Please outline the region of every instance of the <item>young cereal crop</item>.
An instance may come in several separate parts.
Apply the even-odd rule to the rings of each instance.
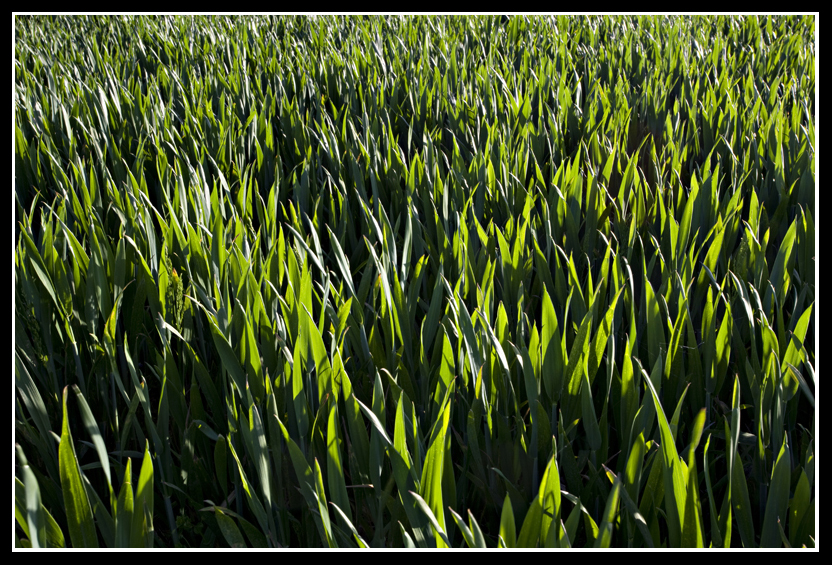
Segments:
[[[14,25],[15,229],[15,547],[546,547],[815,547],[815,21],[813,16],[687,17],[282,17],[16,16]]]

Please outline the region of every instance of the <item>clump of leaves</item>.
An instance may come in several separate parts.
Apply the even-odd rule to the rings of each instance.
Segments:
[[[22,16],[14,22],[15,326],[16,546],[447,547],[803,547],[815,541],[815,404],[816,30],[813,16],[387,17]]]

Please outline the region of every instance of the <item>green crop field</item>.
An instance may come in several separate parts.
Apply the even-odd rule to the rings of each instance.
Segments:
[[[625,17],[505,16],[413,17],[15,16],[13,41],[14,201],[15,547],[280,547],[815,548],[816,231],[816,24],[814,16]]]

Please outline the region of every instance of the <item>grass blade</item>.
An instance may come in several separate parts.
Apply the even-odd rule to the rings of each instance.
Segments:
[[[90,503],[81,479],[81,475],[69,426],[67,403],[68,387],[63,389],[63,420],[59,454],[61,483],[70,537],[73,547],[86,548],[97,548],[98,544]]]

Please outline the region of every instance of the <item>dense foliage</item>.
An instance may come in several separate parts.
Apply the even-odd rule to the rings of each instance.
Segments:
[[[497,547],[749,547],[814,546],[815,26],[814,17],[49,17],[16,17],[14,50],[15,202],[16,543],[21,546]]]

